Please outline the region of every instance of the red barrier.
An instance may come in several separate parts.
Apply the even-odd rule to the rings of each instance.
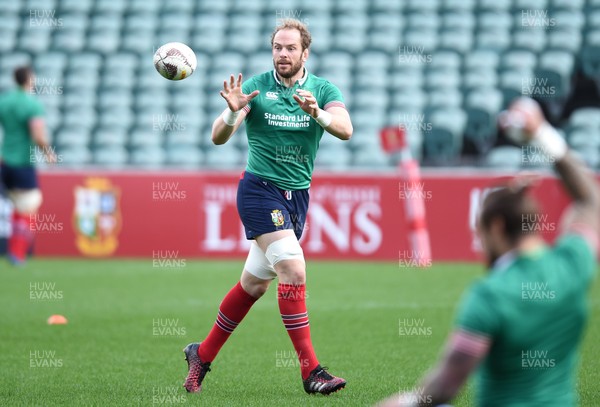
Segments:
[[[49,172],[41,175],[44,203],[38,216],[36,253],[45,256],[62,256],[184,258],[239,258],[246,255],[248,246],[236,209],[236,193],[239,173],[142,173],[93,172],[85,173]],[[320,173],[315,175],[310,195],[310,209],[302,243],[306,256],[312,259],[334,259],[399,260],[409,264],[413,257],[408,243],[403,200],[408,198],[398,176],[393,174],[379,174],[345,175]],[[433,260],[478,260],[477,244],[471,229],[479,202],[485,189],[502,177],[485,175],[478,176],[444,175],[425,173],[417,192],[424,195]],[[551,240],[556,234],[556,223],[568,200],[555,178],[544,178],[534,191],[542,205],[541,222],[544,236]]]

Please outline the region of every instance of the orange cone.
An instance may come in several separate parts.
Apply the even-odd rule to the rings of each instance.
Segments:
[[[50,325],[63,324],[67,324],[68,321],[67,321],[66,317],[65,317],[61,315],[55,314],[56,315],[52,315],[48,318],[47,323]]]

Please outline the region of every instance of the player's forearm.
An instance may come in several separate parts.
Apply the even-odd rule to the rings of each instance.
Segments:
[[[212,128],[211,141],[216,145],[221,145],[227,142],[232,135],[234,131],[234,126],[227,126],[220,115],[214,122]]]
[[[570,195],[576,203],[585,208],[589,208],[591,213],[596,213],[600,212],[600,194],[596,180],[593,172],[586,167],[580,160],[568,151],[562,158],[556,161],[555,168],[561,179],[563,184]]]
[[[343,114],[338,112],[330,113],[332,112],[325,112],[319,108],[319,114],[316,115],[325,113],[331,115],[331,122],[327,126],[323,126],[325,130],[334,136],[342,140],[348,140],[352,137],[353,131],[353,127],[351,122],[347,113]]]

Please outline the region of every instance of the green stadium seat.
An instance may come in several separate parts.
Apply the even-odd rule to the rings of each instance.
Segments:
[[[459,54],[455,52],[449,51],[438,51],[432,55],[431,62],[429,65],[431,69],[447,69],[456,70],[460,69],[461,65],[461,58]]]
[[[523,160],[523,152],[521,148],[513,146],[501,146],[492,149],[485,157],[485,164],[487,167],[503,169],[518,169],[522,166]]]
[[[600,9],[589,12],[587,15],[587,30],[590,31],[600,29]]]
[[[500,52],[504,50],[509,47],[510,43],[510,36],[507,30],[501,29],[495,30],[489,30],[481,31],[475,36],[476,40],[476,48],[484,49],[488,49]]]
[[[540,56],[538,69],[536,69],[536,77],[543,81],[547,79],[548,83],[544,85],[550,87],[556,97],[562,97],[569,94],[571,83],[571,76],[574,65],[574,59],[572,55],[566,52],[558,51],[548,51]]]
[[[443,14],[442,19],[443,20],[442,24],[445,29],[472,30],[473,30],[476,24],[476,20],[473,13],[467,12],[448,12]]]
[[[170,166],[181,168],[197,168],[202,165],[204,156],[202,151],[191,145],[182,145],[166,149],[166,164]]]
[[[389,13],[384,13],[378,12],[370,15],[371,23],[371,29],[389,29],[393,31],[399,32],[405,25],[405,20],[403,14]],[[311,18],[310,23],[312,29],[313,23]],[[324,4],[326,2],[320,1]]]
[[[53,49],[73,54],[81,52],[84,48],[86,44],[85,35],[83,30],[74,29],[74,30],[65,28],[65,29],[58,30],[54,36],[52,44]]]
[[[447,107],[452,107],[456,108],[462,106],[463,97],[462,93],[456,88],[443,88],[439,89],[434,89],[429,92],[428,104],[428,108]]]
[[[391,161],[389,156],[384,153],[379,146],[374,146],[358,150],[354,153],[352,166],[354,167],[367,169],[378,169],[390,166]]]
[[[478,5],[480,9],[484,10],[497,11],[509,11],[511,6],[511,0],[480,0]]]
[[[84,147],[89,145],[91,138],[90,132],[87,128],[80,126],[72,126],[68,127],[64,127],[57,131],[54,138],[54,143],[62,148],[67,146],[74,147]]]
[[[432,52],[437,48],[438,44],[438,36],[436,31],[432,29],[427,30],[423,29],[405,30],[404,39],[404,45],[409,49],[413,49],[422,50],[422,54],[428,54]],[[414,55],[419,55],[417,54],[411,54]]]
[[[551,0],[551,7],[554,9],[566,9],[581,10],[583,7],[585,0]]]
[[[322,141],[315,162],[315,169],[320,170],[326,169],[329,170],[347,170],[350,166],[353,154],[344,146],[340,144],[335,146],[324,145]],[[324,135],[323,139],[332,139],[335,137],[328,135]],[[343,141],[339,141],[340,143],[344,143]]]
[[[475,0],[443,0],[443,8],[446,10],[450,10],[454,11],[458,10],[465,11],[472,11],[475,7]]]
[[[107,126],[108,127],[101,127],[97,128],[94,132],[93,143],[96,146],[111,146],[124,147],[128,139],[128,135],[126,130],[124,128]]]
[[[93,150],[93,162],[98,165],[109,168],[120,168],[126,166],[128,159],[128,153],[124,147],[112,146],[105,147],[99,147]]]
[[[586,38],[586,42],[581,52],[582,67],[585,74],[591,77],[600,78],[600,30],[595,30],[587,33]]]
[[[500,57],[499,53],[495,52],[491,50],[481,49],[476,49],[471,52],[465,56],[464,61],[464,66],[465,70],[476,69],[496,69],[499,65]]]
[[[477,20],[478,32],[487,31],[501,31],[506,32],[510,30],[512,26],[512,20],[511,16],[508,12],[498,11],[489,11],[478,14]]]
[[[2,15],[17,14],[20,10],[21,2],[0,2],[0,15]]]
[[[405,22],[406,22],[406,27],[411,30],[437,31],[441,24],[441,20],[436,12],[417,12],[415,13],[407,14]]]
[[[600,108],[593,108],[580,108],[574,111],[571,115],[568,122],[570,127],[583,128],[593,128],[600,129]]]
[[[451,164],[456,162],[462,149],[462,138],[466,123],[466,114],[461,108],[444,108],[431,111],[426,115],[425,122],[431,124],[430,130],[423,132],[424,138],[424,156],[427,161],[433,164]]]
[[[427,101],[427,95],[418,88],[406,88],[402,90],[393,93],[392,98],[392,108],[404,108],[412,106],[419,109],[423,109],[426,105]]]
[[[383,12],[391,14],[400,14],[402,10],[403,6],[403,2],[397,2],[386,0],[374,0],[370,3],[373,10],[379,12]]]
[[[552,17],[555,21],[556,26],[560,28],[561,30],[565,29],[570,30],[580,30],[584,27],[585,23],[585,17],[583,13],[578,9],[576,10],[562,10],[552,13]]]
[[[460,87],[461,83],[461,76],[458,70],[454,69],[441,68],[439,69],[431,69],[427,71],[425,78],[426,87],[430,89],[451,88],[456,88]]]
[[[127,2],[122,2],[110,0],[95,0],[95,9],[97,12],[106,13],[122,14],[126,10],[127,6]]]
[[[21,34],[18,43],[18,47],[22,50],[24,50],[35,54],[36,53],[44,52],[50,48],[51,40],[51,28],[37,28],[33,30],[27,30]]]
[[[596,150],[600,149],[600,127],[595,128],[577,128],[568,133],[568,143],[574,150],[596,149]]]
[[[465,130],[465,139],[469,140],[475,147],[479,153],[485,153],[492,147],[496,140],[497,129],[496,120],[497,115],[501,109],[503,101],[503,96],[498,90],[491,88],[480,88],[468,93],[465,103],[467,118],[467,122]]]
[[[500,88],[503,94],[504,105],[508,105],[512,100],[523,95],[524,90],[527,86],[528,83],[534,76],[533,72],[528,70],[508,70],[510,71],[505,71],[500,74]]]
[[[437,12],[441,6],[442,0],[408,0],[408,4],[406,6],[406,10],[408,11]]]
[[[211,0],[200,0],[197,5],[197,10],[202,14],[209,12],[216,12],[224,14],[231,10],[232,2],[231,0],[224,0],[216,2]]]
[[[581,48],[582,40],[582,36],[579,29],[561,29],[559,30],[555,30],[549,33],[547,39],[547,47],[553,49],[566,51],[575,54],[579,52]]]
[[[78,167],[87,165],[91,163],[92,159],[92,154],[88,147],[82,146],[73,147],[71,146],[67,146],[57,150],[57,155],[61,158],[60,165],[61,167],[65,166],[70,167]]]
[[[512,51],[509,51],[504,54],[501,59],[502,61],[501,68],[504,70],[533,70],[536,66],[537,62],[537,58],[535,54],[529,51],[523,50],[516,50]]]
[[[159,20],[159,29],[163,31],[184,31],[188,32],[192,28],[193,24],[192,16],[186,12],[174,12],[172,11],[167,14],[162,15]],[[182,4],[188,2],[174,2],[174,4],[178,3]]]
[[[148,146],[144,146],[139,148],[133,149],[130,154],[130,163],[137,166],[151,169],[158,168],[162,167],[166,159],[166,155],[164,150],[159,147]]]
[[[471,31],[467,29],[462,29],[460,30],[445,30],[440,33],[440,41],[438,45],[440,50],[450,50],[455,51],[464,55],[468,53],[473,47],[474,39],[473,35]]]
[[[126,128],[133,124],[134,116],[131,109],[123,107],[110,107],[112,108],[105,109],[98,114],[98,125],[102,126],[111,127],[115,127]]]
[[[194,6],[194,2],[188,1],[178,1],[174,2],[165,2],[163,5],[163,12],[175,12],[183,14],[190,15],[193,11]]]
[[[205,162],[208,167],[216,169],[241,169],[244,162],[243,154],[233,144],[227,143],[226,144],[217,146],[212,145],[204,149]]]
[[[587,148],[583,148],[581,149],[572,149],[573,153],[586,163],[590,168],[596,168],[600,167],[600,153],[597,149],[595,150]]]
[[[60,9],[65,12],[71,12],[88,13],[92,9],[93,5],[93,0],[61,0],[60,5]]]
[[[471,69],[465,72],[463,76],[463,88],[467,90],[491,87],[496,87],[498,83],[498,78],[496,70],[488,68],[478,68],[474,69]]]
[[[514,0],[513,10],[519,12],[519,14],[521,10],[546,10],[548,7],[548,0]]]
[[[545,50],[547,41],[546,34],[545,30],[541,29],[534,30],[530,29],[520,29],[513,32],[512,43],[512,48],[515,50],[527,50],[531,52],[538,53]]]
[[[424,74],[419,70],[394,70],[391,75],[391,85],[392,89],[396,91],[406,89],[419,88],[424,85]]]
[[[67,110],[63,113],[63,126],[71,127],[82,126],[90,129],[96,124],[97,120],[97,116],[95,110],[88,107],[75,107]]]
[[[163,141],[163,135],[161,130],[152,128],[149,132],[147,128],[143,128],[138,130],[134,130],[130,133],[129,140],[129,146],[135,148],[158,148],[162,145]]]

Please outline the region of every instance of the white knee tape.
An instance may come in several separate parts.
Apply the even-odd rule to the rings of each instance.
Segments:
[[[283,260],[300,260],[304,261],[303,251],[296,237],[294,236],[287,236],[270,244],[267,248],[265,255],[273,266]]]
[[[9,192],[9,196],[17,212],[24,214],[31,214],[36,213],[41,205],[42,201],[42,195],[40,189],[33,189],[31,190],[25,190],[13,191]]]
[[[259,248],[258,244],[252,240],[249,253],[244,266],[244,269],[256,277],[265,280],[269,280],[274,279],[277,275],[273,267],[266,257],[263,251]]]

